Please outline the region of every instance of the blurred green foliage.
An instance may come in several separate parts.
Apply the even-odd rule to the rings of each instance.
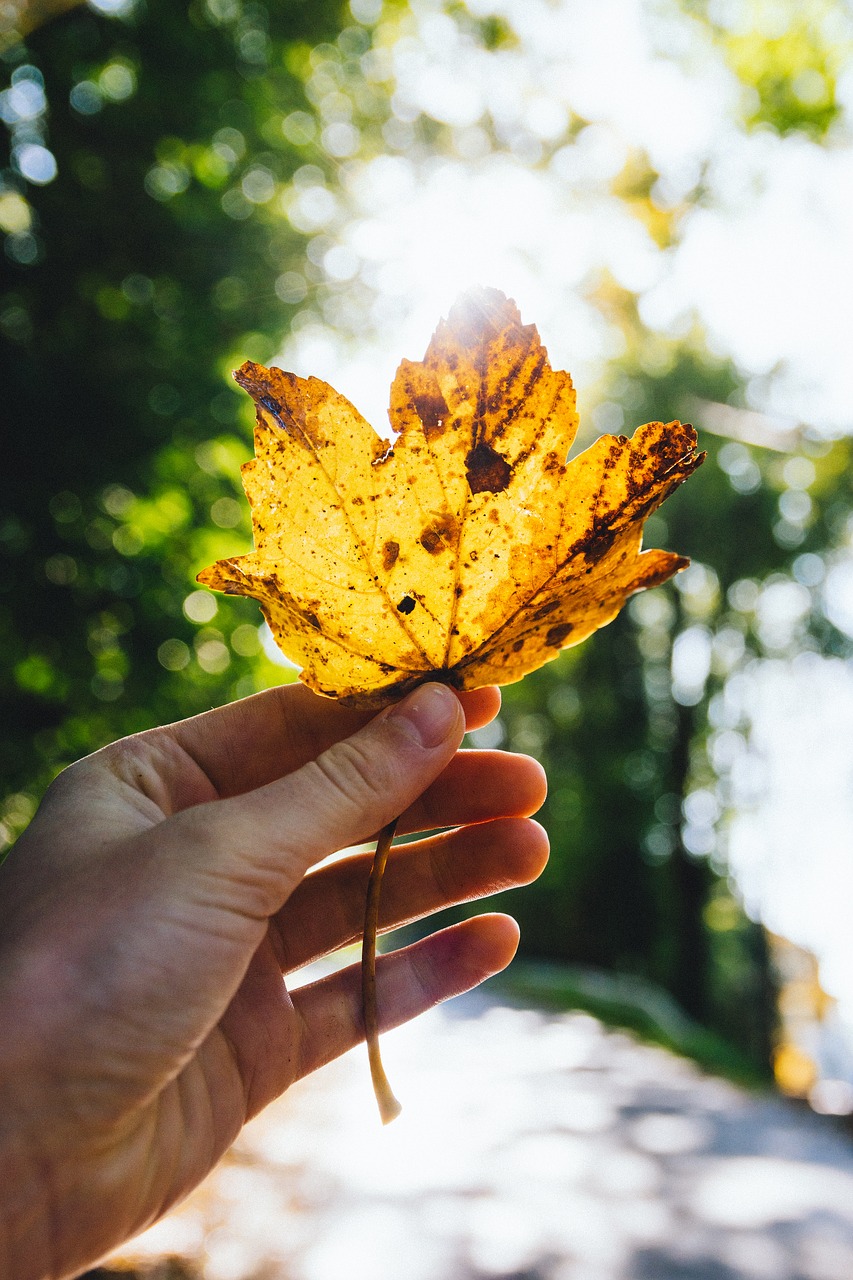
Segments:
[[[808,5],[792,0],[738,0],[722,5],[711,0],[685,0],[685,8],[701,17],[744,89],[742,107],[744,121],[749,128],[766,127],[781,135],[798,132],[822,141],[842,115],[838,96],[838,80],[853,47],[853,17],[848,6],[836,0],[812,0]]]
[[[281,192],[302,180],[321,188],[325,174],[302,78],[312,47],[340,28],[340,3],[234,4],[221,0],[187,6],[154,1],[118,22],[81,8],[43,28],[6,56],[13,87],[43,84],[49,107],[49,143],[60,164],[56,181],[27,190],[32,213],[28,230],[9,234],[0,294],[5,441],[3,510],[0,519],[0,638],[5,658],[0,685],[0,771],[13,798],[3,815],[12,835],[31,805],[25,800],[63,764],[121,734],[198,711],[283,678],[282,670],[258,659],[257,610],[247,602],[219,612],[215,598],[194,588],[197,569],[248,540],[247,515],[239,484],[239,465],[250,453],[252,416],[228,374],[246,357],[269,358],[307,286],[306,234],[280,215]],[[24,185],[7,169],[3,189],[23,200]]]

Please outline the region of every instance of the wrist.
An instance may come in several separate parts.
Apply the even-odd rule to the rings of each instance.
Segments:
[[[40,1008],[38,999],[28,999],[32,992],[27,983],[25,967],[8,964],[4,982],[0,982],[0,1025],[16,1030],[5,1038],[0,1057],[0,1096],[4,1097],[0,1119],[0,1280],[57,1280],[63,1274],[56,1235],[55,1172],[46,1144],[58,1131],[56,1110],[48,1105],[44,1075],[39,1069],[40,1036],[32,1010]]]

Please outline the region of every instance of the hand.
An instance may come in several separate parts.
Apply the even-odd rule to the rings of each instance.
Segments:
[[[366,839],[401,812],[401,833],[455,827],[392,852],[383,886],[381,924],[387,929],[459,902],[526,882],[538,875],[548,854],[545,833],[529,819],[544,797],[544,775],[534,760],[501,752],[457,752],[464,731],[492,720],[500,704],[496,688],[458,696],[432,683],[373,719],[293,686],[276,689],[199,717],[117,742],[61,773],[0,872],[0,1272],[2,1280],[52,1280],[72,1276],[154,1221],[204,1178],[249,1118],[300,1078],[362,1039],[358,965],[289,993],[282,976],[360,937],[370,854],[311,869],[328,854]],[[518,929],[509,917],[485,914],[379,959],[378,1000],[382,1026],[392,1027],[505,967],[515,951]]]

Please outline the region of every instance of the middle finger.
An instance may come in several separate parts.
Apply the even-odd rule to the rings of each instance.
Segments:
[[[545,799],[547,784],[544,769],[532,757],[496,750],[460,750],[444,771],[400,818],[397,830],[400,835],[484,821],[499,817],[528,817],[540,808]]]

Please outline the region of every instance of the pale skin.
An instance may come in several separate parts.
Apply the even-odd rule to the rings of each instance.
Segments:
[[[459,902],[527,882],[540,873],[548,854],[545,833],[529,817],[544,800],[544,774],[532,759],[507,753],[458,751],[464,731],[492,720],[501,700],[493,687],[461,695],[431,683],[378,717],[351,711],[296,686],[273,690],[199,717],[115,743],[61,774],[0,872],[0,1280],[61,1280],[78,1274],[163,1215],[209,1172],[249,1119],[295,1082],[362,1039],[357,964],[290,993],[286,975],[360,937],[370,854],[315,867],[327,854],[361,842],[401,813],[400,833],[450,828],[392,852],[382,892],[381,926],[387,929]],[[382,1027],[392,1027],[503,969],[514,955],[519,931],[509,916],[483,914],[379,960],[378,999]],[[365,1107],[374,1105],[366,1082]]]

